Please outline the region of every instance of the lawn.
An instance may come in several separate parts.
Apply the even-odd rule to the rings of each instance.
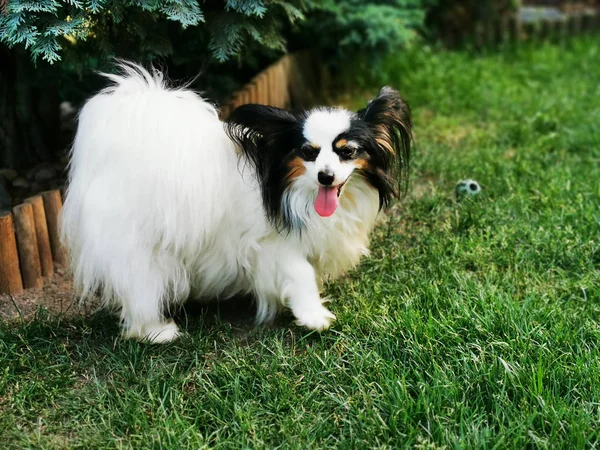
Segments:
[[[565,45],[538,45],[473,57],[466,52],[440,53],[423,48],[395,56],[376,70],[378,80],[398,87],[413,106],[416,135],[410,194],[374,232],[371,257],[346,278],[327,287],[338,322],[327,333],[311,333],[293,326],[287,316],[273,326],[256,329],[223,306],[188,319],[186,338],[172,345],[154,346],[119,340],[115,320],[101,312],[87,319],[58,320],[41,312],[28,323],[0,323],[0,448],[392,448],[592,448],[600,446],[600,90],[600,40],[582,37]],[[484,189],[478,197],[457,203],[453,192],[457,180],[475,178]],[[361,107],[364,99],[357,93],[348,103]]]

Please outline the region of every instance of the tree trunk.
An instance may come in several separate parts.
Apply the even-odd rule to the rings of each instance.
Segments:
[[[58,93],[56,87],[46,80],[46,87],[41,87],[36,81],[36,69],[29,59],[28,55],[24,50],[16,49],[10,50],[0,45],[0,167],[19,169],[30,167],[38,163],[51,160],[57,151],[60,140],[60,113]]]

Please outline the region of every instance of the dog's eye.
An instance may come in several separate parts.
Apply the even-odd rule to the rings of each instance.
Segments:
[[[308,144],[304,144],[301,149],[303,156],[306,161],[312,161],[316,160],[320,150],[319,148]]]
[[[353,158],[354,157],[356,153],[356,149],[353,148],[348,146],[346,146],[337,150],[337,152],[341,159],[345,160],[349,160]]]

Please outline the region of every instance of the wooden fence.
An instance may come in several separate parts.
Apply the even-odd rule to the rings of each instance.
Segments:
[[[42,286],[45,280],[53,277],[55,263],[65,268],[67,264],[67,255],[59,240],[58,219],[62,206],[61,192],[56,190],[41,193],[28,199],[23,203],[14,207],[11,213],[0,215],[0,293],[17,294],[28,288],[38,288]]]
[[[600,31],[600,13],[590,14],[574,14],[566,15],[559,19],[543,19],[527,22],[522,22],[515,16],[509,16],[487,23],[479,23],[475,25],[474,30],[460,30],[452,28],[447,28],[441,32],[441,38],[448,47],[455,48],[470,45],[476,48],[494,47],[500,44],[540,40],[561,41],[573,36]]]
[[[39,194],[14,207],[11,213],[0,215],[0,294],[20,294],[24,289],[41,287],[45,281],[53,277],[55,264],[66,268],[68,259],[59,239],[58,220],[62,206],[61,192],[56,190]],[[303,52],[284,56],[258,74],[246,85],[232,96],[221,108],[221,116],[224,120],[233,109],[243,104],[254,103],[269,105],[284,108],[310,106],[318,100],[326,79],[317,58],[313,53]]]
[[[283,108],[295,107],[300,108],[313,105],[319,100],[320,93],[326,90],[327,76],[319,61],[319,57],[309,51],[286,55],[258,74],[241,89],[232,95],[221,107],[221,118],[226,119],[231,112],[240,105],[251,103],[267,105]]]

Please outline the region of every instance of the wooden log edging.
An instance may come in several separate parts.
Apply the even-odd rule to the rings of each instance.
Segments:
[[[60,241],[59,220],[60,212],[62,208],[62,201],[60,191],[56,190],[43,192],[41,195],[43,199],[48,233],[53,259],[53,261],[63,267],[67,267],[67,254]]]
[[[13,208],[13,216],[15,228],[15,233],[21,271],[22,282],[25,289],[32,288],[40,288],[43,284],[40,259],[39,255],[33,208],[30,203],[23,203]]]
[[[48,231],[46,217],[43,200],[40,194],[25,200],[26,202],[31,204],[33,209],[37,243],[42,275],[43,277],[52,278],[54,275],[54,266]]]
[[[229,98],[220,108],[220,117],[225,120],[235,108],[244,104],[253,103],[267,105],[285,109],[292,107],[303,107],[313,104],[321,86],[322,68],[314,54],[310,52],[300,52],[285,55],[252,78],[247,84],[233,94]]]
[[[53,278],[55,263],[66,268],[68,262],[66,251],[60,243],[58,225],[59,216],[62,208],[61,194],[59,190],[45,192],[28,199],[23,203],[14,207],[12,211],[0,216],[0,294],[7,294],[14,295],[22,293],[24,289],[42,287],[45,280]]]
[[[19,263],[17,246],[14,229],[12,214],[6,213],[0,217],[0,293],[11,294],[18,294],[23,292],[23,287]]]

